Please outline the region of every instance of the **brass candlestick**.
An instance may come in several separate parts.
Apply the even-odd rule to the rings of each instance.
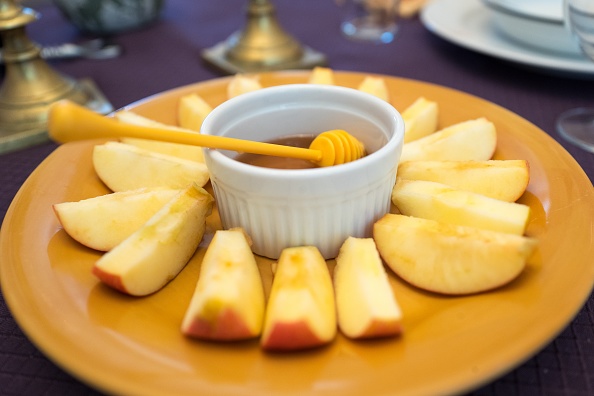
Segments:
[[[247,23],[243,30],[234,33],[226,40],[202,52],[203,59],[212,65],[228,73],[258,72],[265,71],[293,69],[305,69],[325,65],[327,61],[324,55],[306,46],[303,46],[283,30],[276,19],[275,8],[269,0],[249,0],[247,12]]]
[[[0,91],[0,153],[11,151],[43,142],[48,139],[46,130],[47,114],[50,105],[59,99],[69,99],[101,113],[107,113],[114,110],[90,80],[76,81],[53,70],[40,56],[41,48],[27,37],[25,29],[28,24],[38,19],[38,14],[30,8],[25,8],[15,4],[14,0],[0,0],[0,36],[2,40],[5,75]]]

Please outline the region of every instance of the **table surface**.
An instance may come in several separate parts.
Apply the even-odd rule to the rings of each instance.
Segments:
[[[590,179],[594,179],[594,155],[566,143],[555,130],[555,119],[558,114],[573,107],[594,106],[594,81],[552,75],[524,68],[458,47],[436,36],[424,28],[418,18],[403,20],[396,41],[387,46],[350,42],[339,33],[339,10],[333,0],[276,0],[275,4],[280,24],[302,43],[326,54],[331,68],[338,70],[385,74],[439,84],[469,93],[500,105],[525,118],[552,136],[578,161]],[[77,79],[91,78],[116,108],[169,89],[222,76],[201,61],[200,51],[223,40],[245,23],[246,0],[204,1],[165,0],[165,6],[159,21],[144,29],[121,34],[111,38],[126,50],[118,59],[51,61],[52,68]],[[474,391],[475,395],[594,395],[594,296],[591,296],[575,318],[559,336],[537,354],[501,378]],[[32,395],[99,394],[55,365],[30,342],[16,324],[0,293],[0,395]],[[57,147],[52,142],[39,145],[0,156],[0,214],[3,218],[13,198],[26,179],[42,160]],[[41,19],[28,27],[27,32],[34,41],[46,45],[86,39],[50,4],[40,4]]]

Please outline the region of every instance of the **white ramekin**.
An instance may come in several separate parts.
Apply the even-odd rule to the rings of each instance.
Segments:
[[[292,170],[269,169],[246,164],[233,159],[238,153],[229,151],[205,149],[205,156],[223,228],[242,227],[253,240],[252,248],[255,254],[276,259],[285,247],[316,245],[326,259],[334,258],[346,237],[369,237],[374,222],[389,211],[391,193],[403,144],[404,126],[402,118],[392,105],[369,94],[345,87],[305,84],[295,84],[267,88],[235,97],[216,107],[207,117],[202,126],[201,133],[261,141],[297,134],[314,134],[333,129],[343,129],[362,141],[370,154],[359,160],[333,167]]]

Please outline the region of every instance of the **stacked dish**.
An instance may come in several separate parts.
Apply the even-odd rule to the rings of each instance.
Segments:
[[[493,11],[493,19],[497,28],[509,38],[521,44],[530,46],[543,50],[567,54],[580,54],[580,48],[572,38],[570,32],[565,28],[563,18],[563,0],[482,0]]]
[[[563,0],[432,0],[421,10],[420,19],[426,28],[442,38],[465,48],[542,72],[565,77],[592,79],[594,75],[594,63],[585,57],[564,26],[563,17]]]

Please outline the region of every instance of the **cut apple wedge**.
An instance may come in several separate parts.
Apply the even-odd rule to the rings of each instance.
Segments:
[[[366,76],[363,80],[358,86],[358,90],[371,94],[385,101],[389,101],[389,92],[387,87],[383,78],[374,76]]]
[[[200,132],[202,123],[206,117],[213,109],[202,97],[195,93],[184,95],[179,99],[177,117],[179,126],[188,129],[198,132]]]
[[[147,150],[204,163],[204,157],[201,147],[176,143],[136,138],[123,137],[119,139],[122,143],[129,144]],[[178,127],[162,123],[139,115],[130,111],[122,110],[116,113],[115,117],[121,122],[137,125],[170,129],[177,130],[184,129]]]
[[[119,110],[113,115],[118,121],[129,124],[160,128],[168,128],[177,129],[176,126],[163,123],[138,114],[128,110]]]
[[[65,232],[78,242],[90,248],[101,251],[109,251],[137,230],[177,194],[180,190],[158,188],[154,189],[144,189],[112,193],[92,198],[74,202],[64,202],[53,205],[54,212]]]
[[[381,256],[386,263],[396,274],[409,283],[424,290],[451,295],[462,295],[488,291],[509,283],[520,275],[537,246],[537,241],[531,238],[470,227],[451,225],[430,220],[393,214],[387,214],[374,224],[373,237]]]
[[[266,350],[297,350],[321,346],[330,342],[335,338],[337,327],[334,292],[331,277],[326,262],[317,248],[312,246],[286,248],[282,251],[278,261],[267,306],[261,344],[262,348]]]
[[[259,75],[235,74],[231,79],[227,87],[227,95],[228,99],[241,95],[241,94],[258,90],[262,88],[262,86],[259,81]]]
[[[523,160],[489,160],[485,161],[409,161],[399,165],[397,174],[400,179],[423,180],[442,183],[460,189],[470,191],[493,198],[509,202],[515,202],[526,191],[530,178],[528,161]]]
[[[403,18],[411,18],[417,16],[427,1],[428,0],[401,0],[399,3],[398,15]]]
[[[110,251],[102,256],[95,264],[92,271],[102,282],[119,291],[134,296],[144,296],[156,292],[177,276],[193,255],[203,236],[205,229],[205,219],[211,212],[214,200],[210,194],[199,186],[192,185],[176,195],[138,230]]]
[[[491,122],[484,118],[480,118],[459,123],[440,130],[422,138],[404,144],[402,153],[400,163],[415,160],[474,160],[479,161],[491,159],[494,153],[497,142],[497,137],[495,127]]]
[[[202,147],[169,142],[164,142],[153,140],[134,138],[121,138],[120,141],[125,144],[131,145],[142,149],[179,158],[201,163],[205,163]]]
[[[430,101],[421,96],[401,113],[405,124],[405,130],[404,143],[407,143],[429,135],[436,132],[438,123],[438,106],[436,102]]]
[[[327,85],[335,85],[334,74],[333,70],[329,68],[317,66],[312,69],[308,82],[308,83],[312,84]]]
[[[176,189],[186,188],[193,183],[203,186],[208,182],[209,173],[205,164],[143,149],[127,144],[116,142],[108,142],[104,144],[95,146],[93,152],[93,163],[95,171],[101,180],[114,192],[136,189],[146,187],[164,187]]]
[[[402,330],[402,314],[394,295],[373,238],[357,238],[349,237],[342,246],[336,259],[336,265],[334,271],[334,285],[336,300],[338,326],[342,333],[348,337],[354,339],[384,337],[400,334]]]
[[[250,247],[250,243],[242,229],[231,229],[226,231],[218,230],[211,241],[203,259],[196,288],[182,323],[182,332],[189,336],[197,338],[223,341],[228,340],[239,340],[257,337],[261,334],[265,308],[265,297],[262,282],[256,261]]]
[[[468,191],[462,190],[440,183],[430,181],[398,179],[392,191],[392,201],[401,213],[408,216],[413,216],[453,224],[469,226],[490,230],[520,235],[524,234],[525,229],[529,218],[530,210],[529,206],[517,203],[501,201]]]

